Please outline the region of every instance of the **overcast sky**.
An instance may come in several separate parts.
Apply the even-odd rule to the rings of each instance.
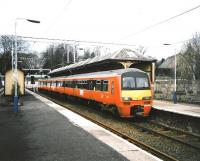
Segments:
[[[175,50],[178,51],[183,43],[176,44],[169,46],[163,46],[162,43],[175,43],[190,39],[196,32],[200,32],[200,8],[167,22],[145,31],[138,34],[133,34],[147,27],[169,18],[185,11],[199,5],[200,1],[198,0],[147,0],[0,0],[0,34],[14,34],[14,26],[15,18],[26,18],[40,20],[41,24],[34,24],[21,20],[18,21],[17,34],[25,36],[55,38],[107,42],[124,43],[145,46],[147,49],[147,54],[158,59],[167,57],[174,54]],[[40,46],[36,43],[34,46],[35,49]]]

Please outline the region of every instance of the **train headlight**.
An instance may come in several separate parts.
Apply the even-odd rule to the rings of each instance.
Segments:
[[[141,99],[143,100],[151,100],[151,96],[146,96]]]
[[[133,99],[130,97],[122,97],[122,100],[125,101],[131,101]]]

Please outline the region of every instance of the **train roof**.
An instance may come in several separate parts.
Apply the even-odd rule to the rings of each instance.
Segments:
[[[62,80],[66,78],[82,78],[80,77],[89,78],[104,77],[110,76],[109,77],[115,76],[119,76],[125,73],[132,72],[137,73],[141,73],[145,74],[147,73],[143,71],[136,68],[129,68],[127,69],[119,69],[115,70],[103,71],[91,73],[81,74],[67,76],[59,77],[55,77],[47,79],[47,80],[51,81],[52,80],[60,80],[58,79]]]

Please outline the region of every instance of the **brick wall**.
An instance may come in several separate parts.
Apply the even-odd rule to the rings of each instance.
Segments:
[[[200,80],[194,81],[190,81],[181,79],[177,79],[177,98],[178,102],[182,102],[191,103],[200,104]],[[174,79],[167,78],[165,79],[159,79],[157,78],[154,85],[154,97],[155,99],[172,100],[172,94],[174,90]]]

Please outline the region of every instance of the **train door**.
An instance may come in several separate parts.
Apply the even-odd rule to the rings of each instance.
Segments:
[[[88,99],[91,100],[92,98],[92,80],[88,80],[88,84],[89,88],[88,86],[89,94]]]
[[[91,79],[90,81],[89,79],[89,91],[90,89],[89,98],[91,100],[95,100],[95,96],[94,93],[96,84],[96,80]]]
[[[114,81],[112,79],[111,84],[111,94],[113,98],[114,96]]]

